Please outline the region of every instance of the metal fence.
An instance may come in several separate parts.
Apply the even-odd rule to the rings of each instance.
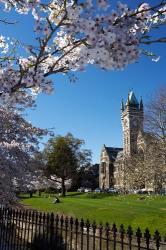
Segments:
[[[122,224],[119,229],[114,223],[111,227],[109,224],[104,225],[96,225],[96,223],[90,224],[89,221],[80,220],[56,215],[52,213],[51,214],[27,210],[17,210],[5,208],[0,208],[0,250],[39,250],[110,250],[108,249],[118,250],[155,249],[166,250],[166,242],[162,240],[158,231],[152,236],[147,228],[143,234],[139,228],[134,232],[130,225],[126,231]]]

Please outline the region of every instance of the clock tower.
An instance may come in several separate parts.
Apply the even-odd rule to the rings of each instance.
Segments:
[[[143,104],[142,99],[141,97],[140,104],[137,100],[133,91],[130,91],[129,95],[128,93],[128,98],[125,106],[122,99],[121,113],[122,111],[121,115],[123,134],[123,144],[124,156],[131,156],[135,153],[137,152],[137,139],[139,131],[143,131]]]

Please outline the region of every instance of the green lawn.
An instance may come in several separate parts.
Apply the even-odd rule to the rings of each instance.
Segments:
[[[92,223],[93,219],[98,223],[102,222],[103,223],[108,222],[112,224],[114,222],[119,226],[122,222],[126,227],[130,224],[135,230],[138,226],[142,229],[149,228],[152,234],[157,228],[161,234],[165,236],[166,230],[166,197],[162,196],[121,195],[114,196],[98,194],[99,195],[89,194],[84,194],[70,193],[64,198],[60,198],[60,204],[52,204],[53,197],[44,198],[44,194],[40,197],[36,195],[32,198],[28,198],[27,194],[22,197],[21,203],[30,207],[38,210],[73,216],[74,217],[87,219],[88,217]]]

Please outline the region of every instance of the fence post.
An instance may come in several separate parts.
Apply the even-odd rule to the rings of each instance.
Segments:
[[[149,250],[150,239],[151,237],[148,227],[145,231],[144,236],[145,237],[147,250]]]
[[[34,237],[33,238],[34,225],[34,221],[35,215],[34,211],[32,211],[31,222],[31,245],[32,245]]]
[[[60,247],[62,247],[63,243],[63,225],[64,221],[63,214],[60,218],[60,237],[59,235],[60,239]]]
[[[3,230],[2,228],[3,232],[3,237],[2,235],[3,241],[2,239],[4,250],[6,246],[7,229],[6,228],[7,211],[7,208],[4,209],[3,220]]]
[[[98,228],[99,230],[99,250],[102,250],[102,235],[103,227],[101,223]]]
[[[12,226],[11,239],[11,248],[14,242],[14,237],[15,223],[14,225],[15,217],[15,211],[16,210],[12,209]]]
[[[15,224],[14,237],[14,248],[17,249],[17,236],[18,222],[18,210],[16,210],[15,217]]]
[[[28,213],[27,209],[24,213],[24,224],[25,222],[24,230],[23,239],[24,237],[23,242],[23,249],[25,249],[26,243],[27,229],[28,217]]]
[[[141,248],[141,242],[142,234],[140,229],[139,226],[136,232],[137,242],[138,246],[138,250],[142,249]]]
[[[21,227],[20,243],[20,249],[22,249],[23,239],[24,223],[24,211],[19,210],[21,211],[20,217]]]
[[[78,229],[79,223],[77,217],[75,220],[75,235],[76,233],[75,240],[75,250],[77,250],[78,238]]]
[[[121,250],[125,249],[124,248],[124,236],[125,232],[123,224],[120,225],[120,231],[119,229],[120,234],[121,244]]]
[[[17,228],[18,226],[17,233],[17,250],[19,250],[20,245],[21,241],[20,243],[21,233],[21,220],[22,214],[21,210],[19,210],[18,215],[18,223]]]
[[[83,236],[84,224],[84,220],[82,218],[80,222],[81,238],[81,250],[83,250]]]
[[[39,237],[38,239],[39,235],[38,230],[38,213],[36,213],[35,216],[35,221],[34,219],[35,223],[35,233],[33,238],[33,242],[39,241]]]
[[[106,241],[106,250],[109,250],[109,239],[110,231],[110,227],[108,223],[107,222],[105,227]]]
[[[70,221],[70,249],[72,249],[73,233],[73,219],[71,216]]]
[[[59,221],[59,217],[60,216],[56,215],[55,222],[55,247],[56,245],[55,250],[59,243],[58,240],[58,227]]]
[[[15,223],[14,225],[15,217],[15,210],[13,209],[10,211],[12,212],[11,217],[11,226],[12,224],[11,229],[11,244],[10,242],[11,246],[11,248],[14,241],[14,237]]]
[[[5,242],[6,240],[5,247],[4,249],[8,249],[10,245],[10,240],[11,234],[10,236],[11,224],[11,209],[9,208],[7,208],[6,213],[7,211],[6,216],[6,237],[4,238],[6,238]]]
[[[116,242],[117,228],[115,223],[114,223],[111,230],[113,234],[113,242],[114,246],[113,249],[116,250]]]
[[[93,233],[93,250],[95,250],[95,246],[96,236],[96,225],[95,220],[92,225]]]
[[[156,230],[154,235],[154,239],[156,243],[157,250],[159,250],[160,246],[160,239],[161,241],[160,232],[159,234],[158,230]]]
[[[50,224],[50,242],[51,250],[53,247],[53,242],[54,228],[54,215],[55,214],[51,213]]]
[[[50,234],[49,236],[50,231],[49,233],[50,227],[50,217],[49,213],[47,213],[46,218],[46,241],[47,249],[49,249],[50,241],[49,243],[50,237],[49,238]]]
[[[65,220],[65,249],[67,249],[67,244],[68,246],[67,242],[68,230],[68,217],[66,217]]]
[[[87,236],[87,250],[89,250],[89,232],[90,224],[88,218],[86,222]]]
[[[0,211],[0,247],[2,244],[2,239],[3,225],[3,209],[1,206]]]
[[[128,226],[127,234],[128,236],[129,245],[129,249],[131,250],[131,245],[132,237],[133,233],[132,228],[131,226]]]

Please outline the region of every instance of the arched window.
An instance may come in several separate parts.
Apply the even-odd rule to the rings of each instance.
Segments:
[[[101,165],[101,173],[105,175],[106,173],[106,162],[102,162]]]
[[[144,152],[142,148],[140,148],[138,152],[139,158],[140,160],[144,161]]]

